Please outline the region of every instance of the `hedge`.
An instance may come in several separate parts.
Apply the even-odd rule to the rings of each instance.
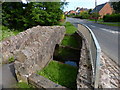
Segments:
[[[120,14],[113,14],[111,15],[106,15],[103,17],[103,21],[106,22],[120,22]]]

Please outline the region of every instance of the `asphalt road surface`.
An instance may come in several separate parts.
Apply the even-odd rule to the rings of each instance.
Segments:
[[[90,21],[74,18],[68,18],[67,16],[66,21],[71,22],[76,28],[79,23],[87,25],[90,29],[91,27],[91,29],[95,35],[98,41],[103,52],[109,57],[117,63],[120,64],[120,61],[118,61],[118,55],[119,57],[118,52],[119,49],[120,51],[120,48],[118,44],[118,35],[120,35],[120,28],[113,26],[109,26],[95,23],[94,21]]]

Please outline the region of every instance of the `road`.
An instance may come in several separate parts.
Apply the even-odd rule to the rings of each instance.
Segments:
[[[91,27],[91,29],[95,35],[98,41],[103,52],[109,57],[117,63],[120,64],[120,62],[118,60],[118,55],[119,57],[118,52],[119,49],[120,51],[120,47],[118,47],[118,36],[120,33],[120,31],[117,31],[120,29],[117,27],[104,25],[95,23],[96,22],[84,20],[75,18],[68,18],[67,16],[66,21],[71,22],[76,28],[79,23],[87,25],[90,29]]]

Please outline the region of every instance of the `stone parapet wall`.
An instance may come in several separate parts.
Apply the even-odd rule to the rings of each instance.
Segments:
[[[102,89],[103,88],[116,88],[116,89],[120,88],[120,66],[107,56],[105,53],[101,52],[100,59],[100,72],[99,83],[98,87]],[[77,78],[77,88],[88,88],[92,90],[93,88],[92,76],[92,72],[91,63],[89,57],[90,54],[89,53],[88,45],[86,41],[86,40],[81,33],[77,33],[81,36],[79,37],[82,37],[82,46],[80,58],[79,67]]]
[[[54,41],[58,43],[60,43],[60,42],[62,39],[64,35],[65,29],[63,26],[42,26],[44,27],[40,26],[36,26],[38,27],[34,27],[26,30],[27,31],[22,32],[15,36],[10,37],[1,42],[0,43],[1,48],[2,46],[2,50],[1,49],[0,51],[3,51],[1,53],[2,59],[2,63],[8,63],[8,59],[12,56],[16,54],[16,52],[23,49],[28,46],[33,44],[34,46],[33,42],[35,43],[39,42],[40,45],[41,43],[41,45],[45,43],[49,43],[46,41],[51,37],[55,37],[55,39],[51,41]],[[62,28],[62,32],[61,30]]]
[[[43,90],[44,88],[44,90],[51,89],[58,90],[56,89],[68,90],[70,89],[67,89],[67,88],[53,82],[46,78],[44,78],[44,77],[37,74],[32,74],[28,79],[28,83],[35,87]]]
[[[92,72],[91,64],[89,59],[89,55],[87,47],[86,42],[84,38],[82,38],[82,46],[80,58],[79,64],[79,68],[77,77],[76,82],[77,80],[77,88],[87,88],[92,89],[93,87],[92,88],[92,83],[91,78],[92,80],[91,70]],[[81,35],[80,37],[82,37]]]
[[[37,70],[41,70],[44,67],[53,59],[53,55],[56,44],[59,44],[62,40],[64,38],[65,32],[65,27],[63,26],[36,26],[38,27],[34,27],[23,32],[22,32],[16,36],[11,37],[6,40],[1,42],[2,44],[2,48],[3,62],[8,62],[8,58],[12,56],[14,56],[15,60],[14,64],[15,68],[15,70],[17,77],[18,81],[22,80],[27,82],[27,77],[29,77],[33,72],[34,74]]]

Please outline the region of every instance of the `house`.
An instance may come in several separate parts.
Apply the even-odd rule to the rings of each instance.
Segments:
[[[87,8],[83,8],[77,7],[75,11],[78,13],[76,14],[82,13],[80,12],[88,11],[88,9]]]
[[[112,14],[113,10],[113,9],[110,4],[110,3],[107,2],[107,3],[102,4],[95,7],[91,12],[92,13],[97,13],[95,12],[99,13],[100,17],[100,18],[104,18],[102,17],[107,14]]]
[[[64,14],[67,15],[68,13],[68,11],[65,11]]]
[[[76,15],[78,13],[76,11],[72,10],[71,9],[68,13],[68,15],[72,14]]]

